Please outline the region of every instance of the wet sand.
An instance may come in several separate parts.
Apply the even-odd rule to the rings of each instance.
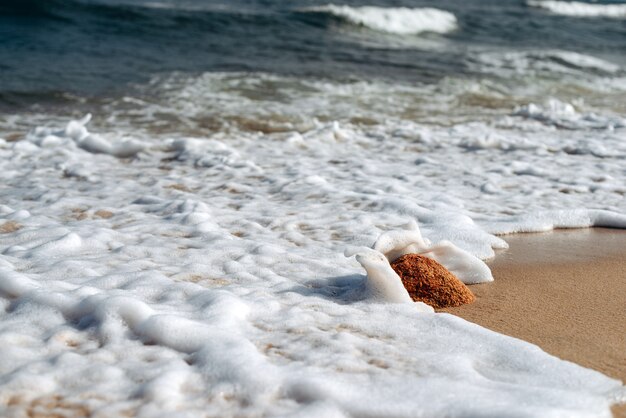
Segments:
[[[500,252],[489,263],[496,281],[491,283],[469,286],[478,299],[472,304],[443,310],[498,332],[534,343],[550,354],[599,371],[626,383],[626,230],[592,228],[590,229],[562,230],[545,233],[523,234],[503,236],[511,248]],[[615,415],[626,416],[626,404],[612,409]]]

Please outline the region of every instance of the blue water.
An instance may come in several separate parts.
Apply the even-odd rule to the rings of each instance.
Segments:
[[[4,107],[43,102],[69,94],[84,96],[114,96],[147,82],[154,76],[175,72],[188,73],[244,71],[333,78],[372,77],[433,83],[442,77],[456,75],[476,76],[465,60],[479,46],[513,51],[526,48],[537,48],[573,51],[623,61],[626,56],[626,24],[624,19],[572,18],[552,15],[543,10],[529,7],[521,0],[451,0],[429,1],[389,0],[334,2],[353,6],[372,5],[387,7],[434,7],[454,13],[459,21],[459,30],[445,35],[427,34],[407,36],[385,35],[357,27],[335,30],[347,24],[327,13],[302,13],[302,7],[327,4],[327,1],[244,0],[219,2],[208,0],[162,0],[158,2],[141,0],[3,0],[0,4],[0,106]],[[440,45],[433,49],[428,42]]]

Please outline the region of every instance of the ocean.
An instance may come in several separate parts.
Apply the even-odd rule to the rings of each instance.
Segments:
[[[20,416],[42,410],[96,416],[300,416],[304,417],[453,416],[610,416],[610,404],[626,401],[623,383],[548,354],[533,345],[431,309],[385,287],[396,279],[388,274],[386,255],[408,248],[430,249],[467,284],[495,280],[484,261],[506,248],[505,234],[598,226],[626,228],[626,9],[624,1],[476,0],[337,2],[260,0],[219,2],[208,0],[4,0],[0,8],[0,416]]]

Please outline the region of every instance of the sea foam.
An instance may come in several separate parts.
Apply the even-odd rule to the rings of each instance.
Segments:
[[[471,66],[482,72],[487,72],[505,76],[512,74],[531,76],[539,74],[543,75],[566,74],[581,76],[592,74],[612,75],[620,72],[621,68],[618,64],[594,56],[563,50],[527,50],[529,51],[489,52],[479,52],[468,57],[468,61]]]
[[[372,248],[358,248],[348,249],[344,254],[349,257],[356,254],[356,259],[366,271],[367,275],[364,285],[366,298],[377,302],[406,303],[413,303],[400,278],[392,268],[390,263],[402,256],[408,254],[419,254],[434,259],[443,265],[465,283],[479,283],[493,280],[491,272],[487,265],[478,258],[447,241],[442,241],[434,245],[428,240],[423,238],[416,222],[410,222],[407,228],[403,230],[391,231],[384,233],[377,239]],[[421,303],[417,303],[417,309],[423,312],[433,312],[432,308]]]
[[[395,34],[406,35],[417,34],[425,32],[446,33],[453,31],[457,28],[457,20],[453,13],[442,10],[431,8],[388,8],[371,6],[355,7],[330,4],[325,6],[319,6],[306,9],[308,11],[327,13],[345,20],[353,24],[363,26],[378,31]]]
[[[531,103],[519,107],[514,110],[513,114],[519,116],[537,120],[547,124],[569,129],[609,129],[622,128],[626,127],[626,119],[619,117],[606,117],[592,113],[580,114],[571,103],[564,103],[556,99],[549,99],[542,105]]]
[[[428,94],[422,88],[395,86],[389,100],[381,101],[388,84],[309,82],[299,91],[292,79],[275,76],[230,74],[205,76],[165,90],[158,111],[143,104],[133,117],[185,118],[177,133],[153,131],[115,115],[108,134],[97,116],[90,129],[86,118],[33,129],[15,139],[0,141],[0,177],[3,187],[0,223],[15,225],[0,236],[0,413],[5,416],[51,401],[102,416],[178,414],[264,415],[452,415],[610,416],[609,404],[626,399],[622,383],[549,355],[533,345],[498,334],[408,300],[397,282],[386,282],[388,259],[360,259],[369,270],[343,254],[346,246],[390,258],[409,247],[452,257],[440,260],[451,268],[470,271],[508,245],[498,234],[569,227],[626,226],[623,161],[626,150],[621,126],[591,126],[576,119],[591,112],[583,104],[548,107],[515,111],[513,105],[487,120],[451,120],[450,97]],[[218,113],[231,122],[239,114],[265,120],[279,113],[282,130],[257,131],[233,123],[230,129],[209,132],[200,128],[207,114]],[[269,82],[286,86],[280,101],[240,95],[232,88]],[[91,136],[115,145],[129,141],[143,145],[130,159],[81,144]],[[415,100],[428,96],[427,110],[448,109],[448,124],[428,123],[416,116]],[[566,129],[549,121],[570,117],[576,129]],[[355,114],[368,116],[374,123],[357,123],[348,118]],[[604,109],[596,115],[609,119],[614,116]],[[462,95],[472,91],[473,85],[462,85]]]

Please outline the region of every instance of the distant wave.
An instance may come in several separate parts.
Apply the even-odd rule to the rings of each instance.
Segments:
[[[409,35],[426,32],[443,33],[451,32],[457,28],[457,20],[453,13],[433,8],[389,8],[369,6],[359,7],[342,6],[330,4],[328,5],[308,8],[303,11],[322,13],[327,13],[353,24],[363,26],[375,30],[388,33]]]
[[[527,4],[532,7],[536,7],[545,9],[555,14],[567,16],[584,17],[626,18],[626,4],[593,4],[578,2],[572,2],[552,0],[528,0]]]
[[[546,73],[569,74],[575,75],[587,73],[610,75],[620,72],[621,67],[614,63],[592,56],[569,51],[557,50],[532,50],[528,51],[496,52],[486,52],[474,54],[467,60],[470,66],[482,72],[487,71],[502,75],[511,74],[529,74]]]

